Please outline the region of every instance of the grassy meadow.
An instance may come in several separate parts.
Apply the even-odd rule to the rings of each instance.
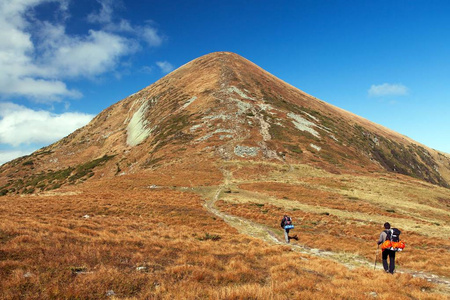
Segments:
[[[158,172],[99,180],[34,195],[0,197],[0,299],[372,299],[446,299],[450,296],[449,285],[420,278],[416,274],[431,274],[442,281],[450,276],[449,208],[450,190],[408,178],[385,174],[369,176],[332,174],[302,165],[290,166],[236,162],[229,162],[221,166],[223,178],[214,173],[202,181],[176,172],[169,176]],[[402,238],[407,244],[405,251],[397,255],[398,273],[391,275],[373,267],[378,236],[385,220],[402,230]],[[288,246],[282,242],[280,219],[285,212],[293,217],[299,239]]]

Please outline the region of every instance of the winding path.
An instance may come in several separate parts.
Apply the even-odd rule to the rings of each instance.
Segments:
[[[230,184],[231,173],[227,170],[223,170],[224,176],[224,181],[217,189],[212,197],[208,197],[204,203],[204,207],[210,212],[223,220],[231,226],[237,229],[239,233],[251,236],[262,240],[273,245],[286,245],[283,237],[281,238],[270,228],[247,219],[225,213],[221,211],[216,207],[215,203],[219,200],[221,195]],[[370,262],[365,258],[347,253],[340,253],[311,248],[303,245],[295,244],[289,244],[293,250],[300,253],[319,257],[332,260],[351,269],[358,267],[374,268],[374,262]],[[396,270],[397,273],[406,273],[418,278],[422,278],[430,282],[437,284],[448,293],[450,293],[450,279],[440,276],[420,271],[409,270],[401,268],[403,270]],[[382,270],[381,261],[377,261],[377,269]]]

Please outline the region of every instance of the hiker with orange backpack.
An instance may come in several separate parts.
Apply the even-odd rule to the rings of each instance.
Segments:
[[[378,246],[382,245],[381,246],[382,252],[382,257],[383,267],[386,273],[394,274],[395,266],[395,253],[404,249],[405,245],[401,240],[400,242],[399,236],[401,232],[396,228],[391,228],[390,223],[386,222],[384,225],[385,230],[381,232],[378,242]],[[389,255],[389,263],[388,265],[387,258]]]
[[[281,222],[281,226],[284,230],[284,234],[286,243],[290,243],[290,239],[293,239],[298,240],[298,236],[296,235],[292,237],[289,236],[289,231],[294,228],[294,226],[290,217],[286,215],[285,214]]]

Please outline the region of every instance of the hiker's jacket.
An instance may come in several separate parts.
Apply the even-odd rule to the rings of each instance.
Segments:
[[[287,216],[282,219],[281,224],[280,224],[283,229],[288,230],[294,228],[293,224],[292,223],[292,218]]]
[[[284,228],[286,224],[285,224],[287,220],[284,216],[281,222],[281,227]]]
[[[385,231],[381,232],[379,239],[378,244],[379,245],[385,242],[387,237],[387,230],[383,230]]]

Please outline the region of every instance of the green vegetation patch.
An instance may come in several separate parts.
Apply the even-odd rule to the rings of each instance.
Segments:
[[[74,174],[72,175],[68,178],[70,182],[73,182],[84,177],[90,177],[94,174],[92,170],[96,167],[102,165],[115,156],[111,156],[105,155],[102,157],[94,160],[79,166],[75,169]]]
[[[186,115],[179,115],[179,116],[165,120],[160,126],[160,131],[156,136],[152,143],[156,145],[154,151],[168,144],[185,144],[189,141],[193,139],[193,135],[189,134],[183,132],[184,129],[190,126],[190,116]]]
[[[299,106],[292,103],[277,95],[275,95],[271,92],[264,89],[260,91],[262,92],[264,101],[274,106],[279,109],[283,109],[286,111],[290,111],[296,113],[301,113],[303,106],[301,109]]]
[[[271,125],[269,128],[269,133],[273,139],[281,141],[289,142],[291,140],[286,134],[286,129],[279,125],[275,124],[271,124]]]
[[[406,175],[446,187],[450,187],[450,184],[445,181],[436,169],[436,163],[429,152],[421,146],[411,145],[407,146],[374,134],[359,125],[354,125],[354,134],[349,140],[350,144],[354,145],[358,148],[370,152],[373,158],[379,162],[386,170]]]
[[[105,163],[114,157],[114,155],[111,156],[105,155],[104,156],[76,167],[68,167],[64,169],[56,171],[51,170],[9,182],[8,184],[1,189],[0,196],[3,196],[9,193],[18,193],[29,194],[33,193],[37,190],[42,191],[55,189],[60,187],[66,183],[74,183],[78,180],[82,179],[85,180],[94,175],[93,169]]]
[[[27,160],[29,161],[25,161],[25,162],[21,164],[24,166],[30,166],[34,165],[34,162],[31,160]]]

